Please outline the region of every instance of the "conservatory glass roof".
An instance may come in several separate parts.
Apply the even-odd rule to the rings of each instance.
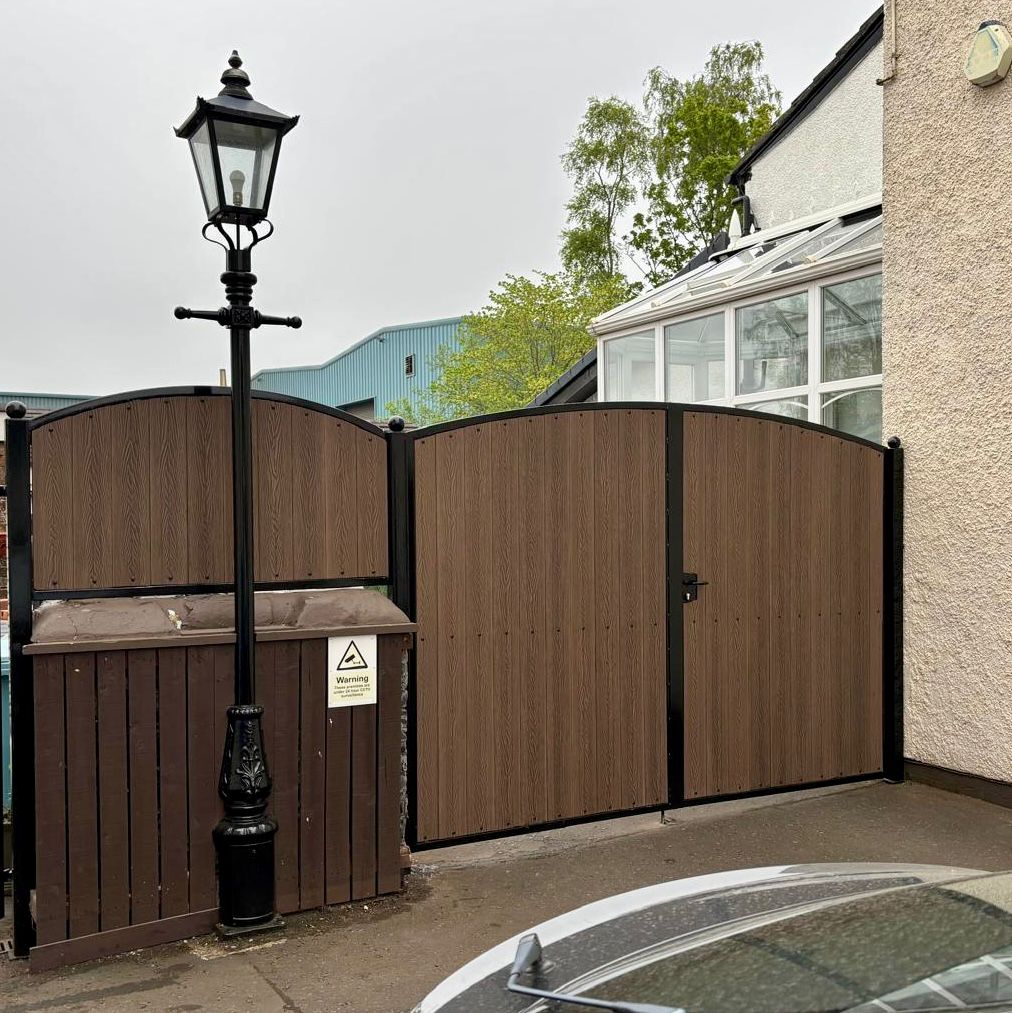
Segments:
[[[846,269],[844,258],[876,250],[882,244],[882,215],[835,217],[810,227],[767,238],[758,233],[740,240],[735,248],[716,255],[707,262],[597,318],[591,329],[600,334],[636,322],[643,317],[674,316],[693,309],[696,305],[732,302],[746,285],[748,289],[785,286],[796,275],[841,260],[840,270]]]

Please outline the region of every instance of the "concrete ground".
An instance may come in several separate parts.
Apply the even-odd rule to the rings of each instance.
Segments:
[[[645,885],[690,875],[762,865],[857,860],[937,863],[992,870],[1012,868],[1012,811],[915,784],[893,786],[877,783],[690,808],[660,817],[637,817],[420,854],[403,896],[290,918],[283,934],[234,949],[209,936],[31,977],[23,962],[0,963],[0,1008],[7,1013],[39,1011],[216,1011],[406,1013],[440,980],[468,960],[514,932],[593,900]]]

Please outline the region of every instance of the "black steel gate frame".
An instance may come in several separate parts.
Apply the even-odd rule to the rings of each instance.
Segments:
[[[391,599],[409,616],[415,618],[416,578],[414,532],[415,442],[420,438],[484,423],[537,415],[550,415],[569,411],[648,410],[665,412],[666,466],[667,754],[668,798],[664,804],[594,814],[439,840],[419,841],[417,834],[417,752],[415,652],[409,655],[408,706],[408,814],[405,838],[411,850],[424,850],[628,816],[730,800],[882,778],[895,783],[903,780],[903,657],[902,630],[903,452],[897,439],[884,446],[810,422],[722,406],[620,401],[540,406],[468,418],[388,435]],[[684,678],[682,586],[683,552],[683,421],[685,411],[772,418],[778,422],[843,439],[879,451],[883,460],[883,655],[882,770],[872,773],[751,790],[741,793],[686,799],[684,793]]]
[[[605,402],[539,406],[449,422],[410,431],[385,432],[350,414],[299,398],[255,390],[254,396],[331,414],[384,437],[387,443],[389,573],[388,578],[256,583],[257,591],[388,584],[391,600],[413,619],[416,606],[415,523],[415,441],[422,437],[492,421],[565,412],[627,409],[661,411],[665,414],[666,449],[667,745],[668,800],[660,805],[590,815],[443,840],[417,841],[416,708],[415,652],[409,652],[408,705],[408,813],[405,838],[414,851],[644,813],[882,777],[894,783],[903,780],[903,450],[895,438],[886,447],[812,423],[735,408],[648,402]],[[690,800],[684,798],[684,682],[682,610],[683,420],[686,411],[769,418],[876,449],[883,457],[883,769],[875,773]],[[11,707],[14,882],[14,954],[25,957],[34,941],[30,902],[35,876],[34,773],[34,694],[31,660],[22,653],[31,636],[33,602],[42,600],[229,591],[232,585],[157,585],[89,591],[37,591],[32,587],[31,430],[81,411],[134,399],[173,396],[228,396],[227,387],[176,387],[129,392],[89,401],[32,420],[7,418],[6,468],[11,654],[10,693]],[[5,746],[0,740],[0,765]]]

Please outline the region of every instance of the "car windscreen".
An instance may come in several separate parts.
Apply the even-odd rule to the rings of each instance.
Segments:
[[[788,917],[728,927],[727,933],[709,941],[654,948],[612,965],[578,989],[584,995],[680,1007],[691,1013],[819,1013],[915,1011],[1012,1004],[1012,876],[991,877],[942,886],[923,886],[848,900]]]

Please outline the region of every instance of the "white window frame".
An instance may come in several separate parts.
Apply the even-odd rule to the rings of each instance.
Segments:
[[[831,381],[822,382],[822,289],[846,282],[882,274],[882,262],[878,261],[861,267],[829,274],[751,295],[719,306],[701,307],[662,319],[654,323],[632,327],[598,340],[599,369],[598,379],[601,401],[611,400],[605,368],[605,345],[615,339],[647,334],[653,328],[655,340],[655,396],[658,401],[667,401],[665,327],[675,323],[685,323],[711,316],[723,311],[725,315],[724,383],[725,397],[691,403],[696,404],[747,408],[751,405],[794,398],[807,398],[809,422],[822,424],[822,395],[882,387],[882,373]],[[808,379],[806,384],[742,395],[737,395],[737,310],[801,293],[807,294],[808,326]],[[848,243],[867,230],[860,229],[846,237]],[[823,229],[807,234],[808,240]]]
[[[610,343],[624,338],[640,336],[646,337],[653,331],[655,364],[654,385],[654,400],[664,401],[664,373],[663,364],[658,358],[658,352],[662,350],[663,328],[658,324],[642,324],[608,336],[598,341],[598,376],[599,400],[620,400],[613,398],[609,389],[606,364],[606,346]]]

